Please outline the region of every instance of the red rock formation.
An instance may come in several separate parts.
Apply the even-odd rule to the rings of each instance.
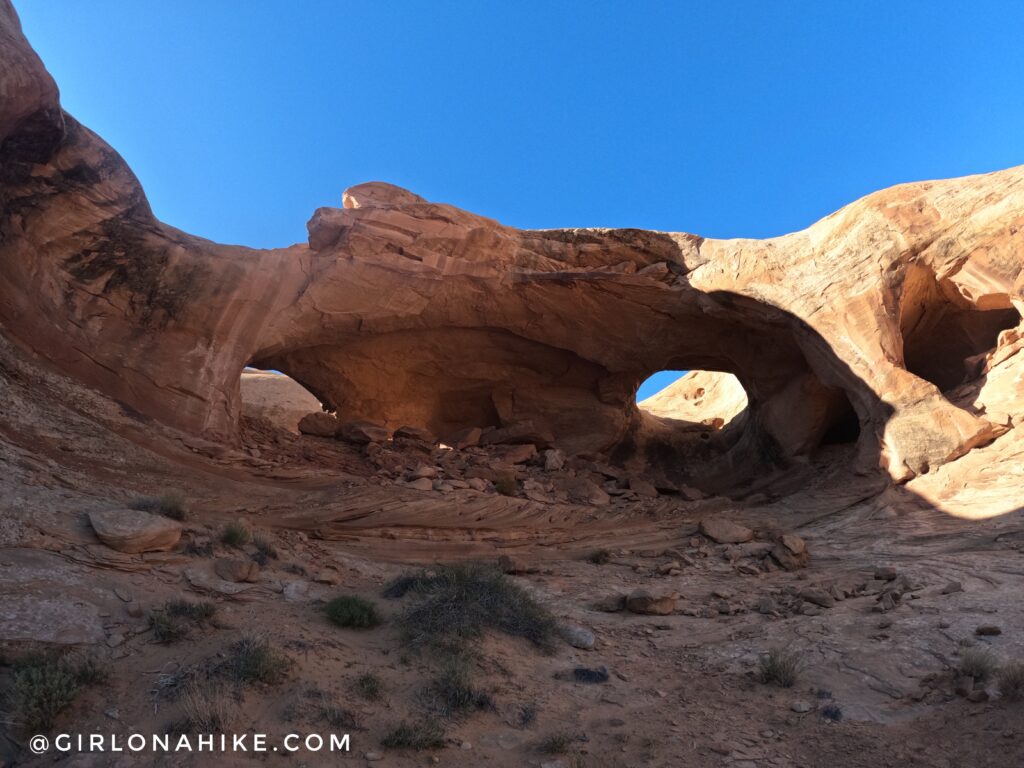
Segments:
[[[320,208],[309,222],[309,243],[271,251],[221,245],[185,234],[156,220],[136,179],[114,150],[60,109],[56,86],[22,36],[9,0],[0,0],[0,330],[25,349],[146,416],[206,437],[231,440],[240,410],[239,375],[245,365],[284,370],[342,418],[425,427],[442,436],[464,427],[506,426],[528,421],[569,451],[614,450],[621,459],[641,454],[676,464],[684,479],[760,472],[809,454],[838,427],[857,437],[860,468],[882,464],[902,480],[956,458],[1005,430],[946,398],[942,391],[980,374],[1000,332],[1020,324],[1024,243],[1024,167],[964,179],[903,185],[868,196],[798,233],[772,239],[715,241],[688,234],[631,230],[519,230],[379,182],[347,189],[343,208]],[[747,391],[750,406],[741,420],[711,441],[642,416],[633,400],[638,383],[656,370],[692,368],[734,373]]]

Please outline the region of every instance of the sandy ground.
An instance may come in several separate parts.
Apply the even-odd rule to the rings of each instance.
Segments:
[[[543,502],[474,491],[418,491],[392,484],[360,449],[327,439],[298,436],[246,419],[239,447],[226,448],[175,435],[24,361],[4,347],[0,369],[0,463],[0,585],[4,657],[10,659],[40,643],[88,647],[109,666],[110,679],[83,692],[57,722],[56,732],[158,733],[183,715],[182,684],[190,678],[215,681],[231,644],[246,635],[263,636],[291,660],[283,683],[225,688],[233,729],[270,734],[272,745],[286,732],[350,733],[351,752],[242,755],[71,755],[59,760],[64,766],[209,765],[559,766],[1001,766],[1024,765],[1024,705],[1002,701],[991,683],[971,701],[954,691],[958,660],[966,647],[989,648],[1001,662],[1024,661],[1024,519],[1017,503],[1002,501],[1011,511],[980,520],[959,519],[908,487],[892,487],[881,477],[850,477],[842,447],[816,456],[815,480],[799,492],[779,499],[620,498],[603,507]],[[525,572],[513,576],[564,622],[593,631],[596,647],[584,651],[561,642],[547,655],[520,639],[489,635],[471,665],[477,686],[490,694],[494,707],[445,722],[446,747],[420,751],[383,749],[380,737],[398,721],[430,714],[422,691],[439,665],[431,654],[408,648],[393,622],[365,631],[338,629],[324,620],[322,602],[342,593],[372,598],[390,620],[408,603],[381,597],[384,584],[412,567],[472,558],[490,560],[511,555]],[[170,489],[183,491],[191,507],[182,544],[167,554],[122,555],[97,543],[85,514]],[[796,571],[751,569],[751,560],[699,534],[699,523],[712,516],[747,524],[767,540],[789,532],[803,537],[811,554],[809,566]],[[228,584],[210,575],[216,556],[253,557],[256,549],[231,550],[216,540],[221,526],[238,519],[277,549],[254,584]],[[156,643],[146,616],[169,599],[212,600],[218,617],[175,645]],[[639,588],[680,595],[672,615],[650,616],[594,610],[595,602]],[[798,653],[804,669],[792,689],[765,685],[757,680],[758,659],[773,646]],[[0,765],[53,765],[54,754],[32,757],[25,732],[8,715],[0,729]],[[370,702],[355,692],[355,679],[369,671],[382,681],[383,698]],[[608,682],[589,684],[565,679],[575,667],[608,668]],[[564,754],[545,754],[539,747],[553,733],[568,737]],[[342,728],[325,721],[323,701],[352,716]],[[799,596],[811,588],[831,594],[833,607],[819,607]],[[595,549],[609,549],[610,561],[597,566],[586,559]],[[901,598],[887,611],[881,597],[897,583]],[[880,566],[896,569],[892,582],[874,578]],[[0,665],[0,687],[9,688],[12,669]],[[977,636],[982,625],[999,626],[999,635]]]

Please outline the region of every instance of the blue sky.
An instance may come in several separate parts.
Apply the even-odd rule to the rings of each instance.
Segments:
[[[138,173],[158,217],[182,229],[219,241],[267,248],[305,240],[305,223],[318,206],[339,205],[343,188],[368,180],[385,180],[519,227],[620,226],[689,231],[712,237],[766,237],[799,229],[864,194],[895,183],[995,170],[1024,162],[1024,44],[1024,2],[755,2],[393,2],[176,0],[172,3],[101,0],[15,0],[26,34],[58,82],[66,109],[110,142]]]

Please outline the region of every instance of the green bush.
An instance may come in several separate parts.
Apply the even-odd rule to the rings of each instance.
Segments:
[[[325,612],[328,619],[337,626],[348,628],[372,628],[380,625],[381,619],[374,604],[368,600],[355,596],[341,596],[330,601],[325,608]]]
[[[466,643],[478,639],[486,629],[524,638],[546,650],[552,649],[557,627],[554,616],[492,563],[475,563],[471,562],[437,567],[418,576],[410,592],[414,600],[398,621],[406,637],[413,645],[433,644],[459,651],[464,649]]]
[[[242,522],[233,522],[225,525],[220,535],[220,540],[224,545],[236,548],[242,547],[251,541],[251,534],[248,528]]]
[[[282,681],[286,675],[291,663],[289,658],[271,647],[266,639],[254,637],[244,637],[231,647],[228,655],[227,668],[236,681],[240,683],[255,683],[276,684]]]
[[[34,653],[15,661],[10,699],[13,717],[28,731],[46,731],[51,728],[58,714],[69,706],[84,687],[107,680],[107,671],[92,657],[73,658],[69,657],[60,658],[50,654]]]
[[[381,741],[382,746],[389,748],[407,748],[420,750],[434,748],[440,748],[445,746],[445,730],[440,724],[432,720],[422,720],[415,722],[403,721],[394,727],[385,734]]]

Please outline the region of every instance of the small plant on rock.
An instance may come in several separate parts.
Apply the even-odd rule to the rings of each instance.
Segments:
[[[557,755],[563,754],[568,751],[574,740],[573,736],[564,732],[558,732],[547,735],[539,744],[537,749],[544,754]]]
[[[330,601],[325,608],[326,617],[334,624],[341,627],[366,629],[375,627],[380,625],[381,619],[375,605],[371,602],[356,596],[341,596]]]
[[[191,679],[185,686],[181,699],[184,715],[183,719],[172,727],[173,731],[183,733],[198,733],[202,734],[223,733],[229,729],[233,720],[234,708],[230,699],[219,686],[199,683]]]
[[[762,683],[775,685],[786,688],[793,686],[798,678],[802,664],[798,653],[781,648],[772,648],[759,659],[759,677]]]
[[[604,565],[611,561],[611,553],[606,549],[597,549],[586,558],[592,563],[596,565]]]
[[[180,492],[172,491],[153,497],[145,497],[136,499],[129,503],[129,507],[136,510],[149,512],[162,515],[169,518],[180,521],[185,519],[187,515],[187,508],[185,497]]]

